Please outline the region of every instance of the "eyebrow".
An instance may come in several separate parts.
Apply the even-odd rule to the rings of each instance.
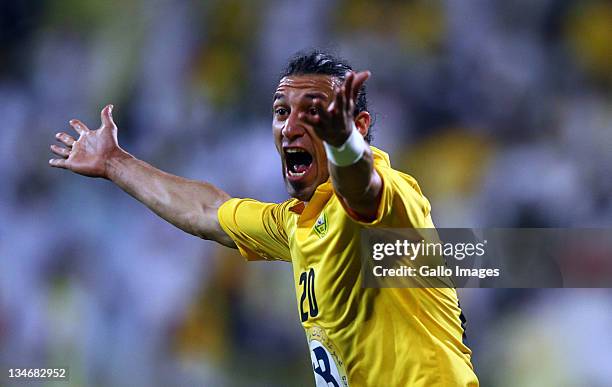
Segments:
[[[325,100],[327,99],[327,95],[321,92],[311,92],[304,95],[305,98],[314,99],[316,98]],[[284,93],[278,92],[274,94],[273,102],[279,99],[281,99],[285,97]]]
[[[305,94],[306,99],[307,98],[314,99],[316,98],[325,100],[326,98],[327,100],[327,95],[321,92],[313,92]]]

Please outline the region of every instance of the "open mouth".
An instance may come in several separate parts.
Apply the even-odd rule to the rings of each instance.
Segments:
[[[305,175],[308,171],[312,165],[313,159],[312,155],[309,152],[302,148],[285,148],[285,156],[287,172],[288,176],[294,178],[299,178]]]

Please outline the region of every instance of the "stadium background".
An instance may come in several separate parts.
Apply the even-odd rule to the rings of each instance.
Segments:
[[[394,166],[416,176],[433,205],[433,219],[439,227],[609,227],[612,220],[612,2],[535,0],[503,1],[348,1],[340,0],[286,1],[69,1],[0,2],[0,368],[69,365],[71,385],[249,385],[311,385],[313,379],[304,335],[298,320],[289,264],[244,263],[235,251],[220,248],[172,228],[107,181],[89,179],[46,167],[54,132],[68,129],[66,121],[76,116],[93,127],[99,126],[99,111],[105,103],[114,103],[122,147],[168,172],[215,183],[233,195],[280,201],[286,197],[271,134],[271,96],[284,61],[298,48],[328,47],[350,60],[357,69],[372,69],[368,98],[376,118],[374,144],[390,152]],[[471,289],[461,291],[475,366],[484,386],[607,386],[612,384],[612,292],[607,289],[507,290]]]

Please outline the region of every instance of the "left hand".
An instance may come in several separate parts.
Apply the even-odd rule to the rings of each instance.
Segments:
[[[305,112],[300,113],[299,118],[313,126],[315,132],[322,140],[331,145],[338,147],[345,143],[351,133],[355,119],[354,112],[357,95],[361,87],[371,74],[368,70],[356,73],[352,71],[348,72],[342,85],[334,87],[334,96],[332,101],[326,108],[323,101],[317,98],[313,99],[313,110],[307,113]]]

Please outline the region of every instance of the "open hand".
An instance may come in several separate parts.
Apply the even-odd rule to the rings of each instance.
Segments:
[[[342,145],[349,137],[353,128],[355,103],[359,91],[361,87],[371,74],[369,71],[365,71],[356,73],[351,70],[347,75],[342,85],[334,87],[334,95],[333,100],[328,106],[324,106],[324,101],[317,98],[313,99],[313,108],[311,112],[301,112],[299,118],[312,125],[317,135],[324,141],[331,145],[338,147]]]
[[[67,169],[79,174],[91,177],[99,177],[108,178],[107,174],[106,165],[107,161],[116,154],[123,152],[118,144],[117,135],[117,127],[113,121],[112,116],[112,105],[107,105],[101,112],[101,119],[102,123],[99,129],[95,130],[91,130],[78,119],[74,119],[69,122],[71,126],[79,135],[78,140],[64,132],[57,133],[55,137],[59,141],[66,146],[50,145],[51,151],[61,158],[49,159],[49,164],[54,167]]]

